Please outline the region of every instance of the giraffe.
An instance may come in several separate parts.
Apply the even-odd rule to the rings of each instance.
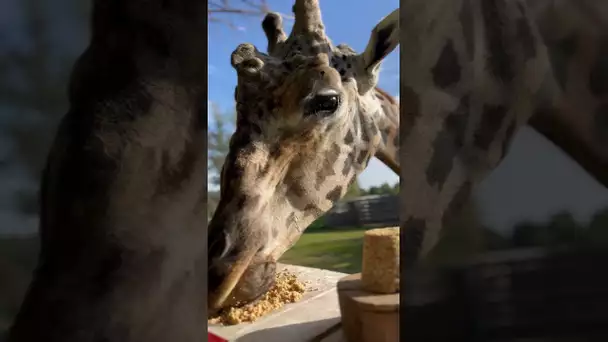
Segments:
[[[74,65],[68,91],[69,109],[61,121],[49,154],[40,187],[40,254],[37,268],[23,303],[9,332],[9,341],[89,342],[100,341],[149,342],[171,341],[198,342],[206,339],[204,293],[206,286],[206,239],[206,123],[204,116],[207,82],[206,57],[206,3],[181,0],[94,0],[90,43]]]
[[[590,1],[548,0],[456,0],[447,2],[434,0],[408,0],[401,4],[401,99],[406,125],[401,125],[401,162],[406,166],[401,169],[401,198],[400,205],[403,257],[402,272],[421,264],[440,238],[442,226],[451,220],[471,194],[472,189],[500,164],[507,153],[512,137],[523,125],[528,124],[569,155],[604,186],[608,186],[608,48],[608,37],[597,28],[606,27],[606,11],[592,10],[597,4]]]
[[[230,141],[228,154],[221,172],[220,200],[208,228],[209,311],[213,312],[238,302],[251,302],[267,291],[274,281],[277,259],[294,244],[307,226],[331,208],[341,197],[374,155],[394,171],[399,173],[398,148],[399,106],[396,100],[377,87],[380,63],[398,44],[398,9],[386,17],[373,29],[365,51],[359,55],[346,44],[334,46],[325,33],[318,0],[296,0],[293,8],[295,22],[289,38],[283,30],[281,16],[271,13],[264,18],[262,27],[268,39],[267,55],[250,44],[240,44],[231,55],[231,63],[237,72],[238,80],[235,92],[237,116],[236,129]]]

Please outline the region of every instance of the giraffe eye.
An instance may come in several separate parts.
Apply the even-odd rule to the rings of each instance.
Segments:
[[[314,115],[318,114],[325,115],[330,115],[334,113],[338,109],[340,102],[340,97],[336,94],[318,94],[311,98],[306,105],[306,109],[305,111],[306,115]]]

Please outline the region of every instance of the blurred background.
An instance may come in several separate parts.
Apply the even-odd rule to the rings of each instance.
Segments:
[[[0,333],[7,328],[21,301],[37,257],[37,196],[39,176],[59,119],[67,110],[65,90],[72,64],[87,44],[90,1],[66,0],[3,0],[0,16]],[[458,221],[449,228],[431,259],[438,264],[465,258],[484,251],[529,246],[608,245],[608,192],[552,144],[526,127],[517,134],[507,158],[494,173],[480,185]],[[350,190],[343,202],[310,227],[295,247],[284,256],[284,262],[353,273],[360,271],[362,234],[367,227],[397,225],[396,196],[399,190],[398,177],[375,158]],[[260,25],[264,11],[271,10],[285,14],[286,32],[290,30],[291,1],[209,1],[209,122],[209,212],[211,216],[218,198],[218,172],[223,162],[234,121],[233,91],[237,76],[228,62],[231,53],[239,43],[251,42],[261,50],[266,50],[266,41]],[[346,43],[361,52],[375,24],[399,5],[397,0],[360,1],[321,0],[322,9],[328,35],[336,44]],[[388,56],[383,65],[379,86],[395,97],[399,96],[399,51]]]

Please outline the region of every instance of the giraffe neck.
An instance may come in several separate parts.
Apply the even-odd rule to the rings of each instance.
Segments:
[[[405,14],[401,18],[401,44],[408,53],[401,55],[401,99],[406,110],[407,127],[403,127],[402,161],[407,167],[401,170],[402,191],[400,205],[401,226],[404,231],[404,267],[413,267],[430,252],[440,239],[442,228],[450,225],[470,198],[473,188],[498,166],[503,158],[514,133],[529,120],[537,104],[538,95],[551,72],[546,49],[523,0],[456,0],[447,2],[436,0],[409,0],[401,10]]]
[[[600,2],[580,1],[560,2],[556,4],[540,1],[530,3],[534,19],[547,47],[552,68],[553,82],[549,82],[543,92],[548,98],[542,99],[529,124],[572,158],[602,185],[608,187],[608,102],[608,35],[596,27],[608,27],[608,7]]]
[[[138,1],[112,1],[94,0],[92,10],[91,41],[74,65],[69,84],[69,109],[60,121],[57,134],[49,152],[40,187],[40,252],[33,278],[7,337],[11,341],[121,341],[126,342],[203,341],[205,332],[199,327],[205,316],[202,302],[191,300],[206,290],[207,273],[202,261],[206,260],[205,229],[199,229],[207,223],[203,207],[206,200],[206,123],[202,122],[203,99],[206,95],[206,71],[200,62],[205,30],[202,4],[185,5],[169,15],[180,25],[166,25],[169,13],[153,6],[145,11],[136,10]],[[153,32],[155,40],[136,38],[149,37]]]
[[[599,16],[590,15],[589,8],[572,1],[536,1],[464,0],[447,2],[427,0],[411,0],[402,11],[408,14],[400,19],[409,27],[402,29],[401,44],[409,52],[401,57],[401,94],[407,113],[408,127],[404,127],[404,162],[409,167],[402,169],[401,178],[407,185],[401,195],[406,267],[412,266],[432,249],[439,239],[442,228],[449,225],[471,195],[472,188],[497,167],[503,158],[514,132],[527,122],[555,143],[604,184],[608,185],[608,152],[605,148],[608,134],[608,68],[604,55],[608,54],[608,40],[598,32],[597,27],[605,27],[608,10],[596,10]],[[582,1],[586,6],[596,3]]]
[[[381,102],[381,110],[376,121],[382,138],[379,146],[376,152],[375,156],[388,167],[398,175],[400,171],[399,152],[399,104],[396,99],[379,88],[375,88],[374,96]]]

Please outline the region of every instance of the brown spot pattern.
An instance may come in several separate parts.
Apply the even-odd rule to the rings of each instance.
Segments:
[[[295,212],[291,212],[289,216],[287,217],[286,222],[286,227],[290,227],[294,224],[296,220],[296,216]]]
[[[498,131],[501,127],[503,121],[506,117],[507,109],[504,105],[484,105],[483,112],[480,125],[474,135],[474,142],[476,146],[483,150],[487,150],[492,142],[495,138]]]
[[[357,165],[366,166],[363,164],[365,164],[368,158],[369,154],[367,150],[362,150],[360,151],[356,161]]]
[[[459,16],[460,22],[462,26],[464,40],[467,51],[469,58],[473,58],[474,54],[474,33],[473,29],[474,21],[470,0],[463,0],[462,5]]]
[[[400,247],[402,250],[404,265],[407,268],[412,266],[417,262],[425,236],[427,227],[425,220],[411,217],[409,219],[401,224],[401,238],[402,242]]]
[[[356,157],[356,150],[352,149],[347,156],[344,162],[342,173],[345,177],[346,176],[351,172],[354,161]]]
[[[278,144],[274,144],[269,146],[269,159],[277,159],[281,154],[281,149],[279,145]]]
[[[369,136],[366,135],[366,140],[367,142],[371,141],[371,138],[375,137],[379,132],[379,130],[377,125],[375,122],[371,122],[369,125],[365,125],[369,128]]]
[[[482,15],[484,23],[486,44],[488,48],[488,68],[493,76],[505,83],[511,81],[514,77],[514,72],[512,64],[513,59],[509,54],[508,44],[505,31],[508,27],[508,19],[506,15],[504,0],[486,0],[481,2]]]
[[[444,46],[436,64],[432,69],[433,80],[434,84],[443,89],[444,89],[457,83],[461,77],[461,68],[459,64],[457,55],[453,45],[453,41],[449,39]]]
[[[433,154],[426,172],[427,181],[432,185],[436,185],[441,189],[452,169],[454,159],[458,154],[464,145],[464,139],[467,124],[469,107],[469,96],[464,96],[456,110],[449,114],[444,122],[444,126],[435,139],[433,143]]]
[[[469,181],[465,181],[460,187],[450,202],[442,218],[442,228],[450,227],[453,222],[460,214],[465,204],[470,198],[472,192],[473,184]]]
[[[517,123],[514,119],[509,125],[506,131],[505,138],[503,141],[502,146],[502,155],[503,159],[507,155],[515,130],[517,126]]]
[[[452,112],[446,117],[445,123],[445,127],[452,133],[454,138],[454,142],[457,147],[463,147],[466,130],[469,117],[470,101],[470,96],[465,94],[460,100],[459,106]]]
[[[327,156],[327,158],[323,160],[321,167],[316,174],[316,182],[315,186],[318,191],[326,179],[336,174],[335,171],[335,164],[339,156],[340,152],[340,146],[334,143],[331,148],[331,152]]]
[[[237,210],[241,210],[244,209],[246,202],[247,198],[245,195],[241,194],[242,195],[239,195],[237,200],[236,203]]]
[[[328,193],[326,196],[326,200],[327,199],[334,203],[340,199],[342,195],[343,187],[341,186],[337,186],[329,192]]]
[[[346,135],[344,141],[345,144],[349,145],[353,143],[354,142],[354,138],[351,130],[349,130]]]
[[[404,119],[402,124],[400,126],[400,135],[404,137],[403,142],[410,133],[412,129],[416,124],[417,119],[421,116],[421,103],[419,95],[410,87],[406,86],[402,84],[400,88],[400,97],[401,105],[400,109]]]
[[[380,130],[381,138],[382,138],[382,142],[383,144],[388,145],[388,132],[385,130]]]
[[[317,218],[324,214],[324,211],[320,209],[317,205],[313,204],[307,204],[304,210],[308,216],[312,216],[316,218]]]
[[[289,192],[293,193],[296,197],[301,198],[305,197],[306,191],[300,182],[293,182],[289,188]]]

